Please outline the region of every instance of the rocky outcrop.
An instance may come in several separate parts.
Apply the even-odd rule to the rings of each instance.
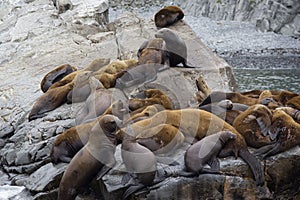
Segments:
[[[197,16],[204,16],[212,18],[218,20],[227,20],[248,21],[256,23],[257,29],[264,32],[269,31],[273,31],[277,33],[281,33],[298,38],[300,37],[300,25],[299,21],[300,17],[300,2],[296,0],[265,0],[261,1],[255,0],[245,0],[239,1],[231,0],[225,1],[221,0],[207,1],[193,0],[191,1],[184,1],[183,5],[182,5],[186,12],[192,15]]]

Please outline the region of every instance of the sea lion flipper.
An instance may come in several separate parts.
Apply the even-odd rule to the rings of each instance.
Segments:
[[[247,150],[249,149],[240,149],[239,151],[239,155],[249,166],[250,167],[255,179],[256,183],[258,186],[262,186],[264,183],[264,174],[262,166],[259,162],[257,158],[252,154]]]
[[[269,129],[270,124],[271,126],[271,121],[267,121],[263,119],[265,118],[259,117],[257,118],[256,119],[256,120],[260,128],[261,132],[263,135],[264,136],[266,137],[268,135]]]
[[[111,167],[104,165],[101,169],[99,173],[98,172],[96,180],[99,180],[112,169]]]
[[[264,146],[260,148],[255,151],[255,155],[256,155],[262,158],[276,154],[279,150],[278,150],[280,146],[280,144],[281,143],[277,142],[276,143]]]
[[[212,170],[216,171],[220,171],[220,163],[218,159],[219,158],[213,157],[208,163],[208,164],[211,168]]]
[[[124,193],[122,197],[122,199],[128,199],[129,196],[135,192],[145,187],[143,184],[139,184],[137,185],[133,185],[128,188]]]

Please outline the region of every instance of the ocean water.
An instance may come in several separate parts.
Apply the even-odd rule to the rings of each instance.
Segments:
[[[270,90],[286,90],[294,92],[300,94],[300,68],[285,68],[265,69],[253,68],[249,69],[245,68],[233,68],[233,72],[236,80],[238,84],[240,91],[246,91],[255,89]]]

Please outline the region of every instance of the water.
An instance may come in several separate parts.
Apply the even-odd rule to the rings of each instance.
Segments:
[[[241,69],[233,68],[233,72],[239,86],[240,91],[247,91],[255,89],[270,90],[286,90],[297,93],[300,93],[300,68],[294,69],[288,68],[290,69],[256,69],[244,69],[246,68]]]

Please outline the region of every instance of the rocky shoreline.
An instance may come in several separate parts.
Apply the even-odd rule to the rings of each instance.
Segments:
[[[10,185],[13,194],[9,199],[55,199],[59,182],[67,165],[63,163],[54,165],[48,161],[51,146],[57,135],[75,125],[74,120],[78,110],[83,104],[63,105],[43,118],[28,122],[28,114],[35,100],[42,94],[39,87],[40,81],[44,75],[55,67],[65,63],[70,63],[82,69],[96,58],[103,57],[115,59],[127,59],[135,56],[136,51],[144,39],[150,37],[155,30],[153,21],[140,18],[133,13],[121,16],[111,24],[107,30],[92,18],[75,19],[72,13],[68,11],[59,14],[50,0],[25,1],[3,2],[0,12],[1,20],[0,28],[1,40],[1,51],[5,53],[0,56],[1,69],[0,74],[1,79],[0,112],[0,149],[1,165],[0,194],[7,194],[8,189],[6,185]],[[245,162],[239,159],[227,158],[221,160],[221,171],[236,175],[203,175],[193,178],[170,178],[161,183],[141,192],[136,195],[138,199],[172,198],[179,199],[188,197],[192,199],[196,195],[215,199],[232,198],[278,199],[288,197],[292,194],[295,198],[299,197],[299,171],[300,165],[299,146],[288,151],[261,162],[265,167],[266,182],[263,187],[255,186],[251,172]],[[206,66],[210,69],[183,70],[179,69],[161,73],[157,80],[162,86],[169,84],[166,77],[176,83],[173,87],[185,92],[182,97],[190,97],[195,91],[194,80],[199,74],[203,74],[212,88],[228,91],[233,89],[229,86],[231,70],[226,62],[215,55],[197,39],[192,30],[185,27],[183,35],[191,49],[190,62]],[[119,198],[125,188],[114,183],[121,177],[113,171],[100,182],[94,181],[88,194],[83,194],[78,199],[115,199]],[[182,29],[184,22],[173,28],[178,31]],[[188,90],[184,91],[186,85],[182,85],[182,79],[186,81]],[[189,104],[184,99],[184,107]],[[100,188],[102,194],[97,194]],[[20,186],[15,188],[11,186]]]

